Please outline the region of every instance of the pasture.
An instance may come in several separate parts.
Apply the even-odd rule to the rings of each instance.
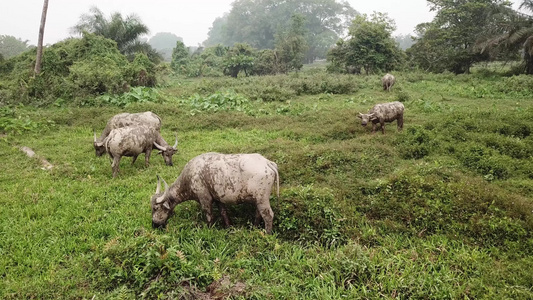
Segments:
[[[382,90],[380,76],[328,75],[318,68],[296,74],[245,78],[169,79],[160,89],[135,90],[122,97],[105,96],[95,99],[73,99],[71,106],[62,99],[47,108],[21,106],[0,108],[0,124],[4,132],[0,139],[0,299],[133,299],[138,298],[161,299],[337,299],[342,298],[533,299],[533,78],[526,76],[505,77],[489,74],[456,75],[409,72],[395,74],[397,82],[389,93]],[[210,151],[228,153],[259,153],[278,164],[281,183],[280,200],[272,194],[271,203],[275,213],[273,235],[265,235],[262,226],[253,227],[253,207],[242,205],[229,208],[234,225],[226,230],[215,208],[216,225],[208,227],[197,203],[190,201],[178,205],[165,230],[152,229],[149,199],[156,190],[156,173],[170,183],[176,179],[184,165],[196,155]],[[161,156],[153,152],[150,166],[145,168],[142,155],[132,167],[130,158],[122,158],[119,176],[112,178],[109,158],[94,156],[93,129],[99,134],[110,117],[121,112],[138,112],[150,110],[162,117],[162,136],[171,144],[177,131],[179,143],[172,167],[166,166]],[[386,125],[386,135],[361,126],[356,113],[368,111],[375,103],[400,101],[405,105],[404,130],[398,133],[395,122]],[[54,165],[52,170],[42,170],[39,160],[28,158],[19,148],[26,145]]]

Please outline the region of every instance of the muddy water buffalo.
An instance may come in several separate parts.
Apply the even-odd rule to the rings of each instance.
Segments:
[[[213,223],[212,207],[214,203],[217,205],[226,226],[230,226],[230,221],[225,208],[225,204],[253,203],[256,207],[255,224],[259,222],[261,217],[264,221],[266,233],[271,233],[274,214],[271,208],[269,198],[274,182],[277,182],[278,198],[279,200],[279,177],[276,163],[268,160],[259,154],[232,154],[206,153],[193,158],[188,162],[175,182],[169,187],[163,179],[165,190],[161,192],[161,182],[158,175],[156,193],[151,197],[152,219],[152,224],[154,228],[166,226],[167,221],[177,204],[189,200],[197,200],[205,214],[209,226]]]
[[[383,89],[387,91],[390,91],[392,87],[395,83],[395,77],[392,75],[388,73],[382,78],[382,81]]]
[[[372,132],[375,133],[378,122],[381,126],[382,134],[386,133],[385,132],[385,122],[391,122],[397,119],[397,126],[400,131],[403,127],[403,121],[404,105],[397,101],[395,102],[385,103],[381,104],[377,104],[370,110],[368,114],[363,114],[359,113],[357,117],[362,119],[362,125],[365,126],[370,122],[372,122]]]
[[[158,132],[160,132],[161,126],[161,120],[159,116],[152,112],[148,111],[149,112],[135,113],[124,113],[118,114],[112,117],[107,123],[105,128],[99,138],[96,137],[96,133],[94,133],[94,145],[96,156],[102,156],[105,152],[105,147],[103,141],[110,133],[114,129],[130,126],[139,125],[143,125],[154,128]],[[165,142],[159,141],[159,145],[168,146]]]
[[[151,152],[155,145],[163,156],[167,165],[172,165],[172,156],[177,150],[177,138],[174,146],[168,146],[164,147],[157,144],[155,140],[162,139],[160,133],[154,128],[140,125],[113,129],[104,140],[103,143],[106,151],[112,159],[112,165],[113,176],[114,178],[118,174],[120,161],[122,156],[133,157],[132,164],[133,164],[141,153],[145,153],[145,165],[148,166]]]

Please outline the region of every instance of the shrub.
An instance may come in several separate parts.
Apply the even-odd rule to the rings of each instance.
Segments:
[[[419,126],[408,127],[405,134],[398,136],[396,142],[399,145],[398,150],[401,157],[405,159],[420,159],[430,154],[433,148],[435,148],[438,146],[432,133],[425,129]]]
[[[88,33],[79,39],[72,38],[60,42],[46,48],[43,55],[42,73],[38,76],[34,76],[33,69],[35,62],[35,50],[30,50],[9,60],[8,74],[2,74],[6,81],[5,89],[9,91],[10,99],[6,100],[6,104],[16,104],[20,103],[41,106],[46,106],[55,103],[57,98],[70,99],[77,97],[83,98],[100,95],[104,93],[116,94],[126,91],[129,85],[134,86],[147,84],[151,85],[155,84],[155,68],[144,55],[140,55],[130,64],[124,55],[120,53],[114,41]]]
[[[222,111],[228,111],[232,110],[237,111],[245,111],[248,107],[248,99],[232,91],[227,91],[225,92],[218,92],[206,97],[201,96],[197,94],[189,98],[188,101],[192,108],[191,113],[195,114],[194,113],[202,111],[209,111],[213,112]]]
[[[292,240],[308,243],[318,243],[329,247],[345,243],[346,239],[342,232],[342,222],[343,218],[340,212],[340,207],[335,202],[335,198],[330,189],[322,189],[309,185],[304,187],[292,188],[283,192],[283,200],[279,205],[279,209],[276,215],[276,230],[283,237]]]
[[[512,172],[512,166],[514,165],[511,158],[495,153],[492,149],[477,145],[466,145],[463,150],[458,153],[459,159],[464,166],[480,174],[484,175],[486,180],[501,179],[505,179],[509,177]]]

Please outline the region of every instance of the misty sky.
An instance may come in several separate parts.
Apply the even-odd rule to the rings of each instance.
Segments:
[[[182,38],[187,46],[195,46],[206,40],[208,31],[215,19],[230,11],[233,0],[190,0],[186,1],[158,0],[121,0],[49,0],[49,5],[45,30],[44,44],[52,44],[70,36],[70,28],[78,22],[80,15],[87,13],[92,6],[97,6],[107,17],[113,12],[120,12],[125,16],[133,13],[137,14],[150,30],[149,37],[159,32],[171,32]],[[394,34],[410,34],[417,24],[433,20],[434,13],[430,12],[426,0],[348,0],[351,6],[360,13],[370,14],[374,11],[385,12],[396,22],[397,30]],[[11,35],[35,45],[37,40],[43,2],[42,0],[2,0],[0,12],[0,35]],[[516,9],[520,1],[512,1]]]

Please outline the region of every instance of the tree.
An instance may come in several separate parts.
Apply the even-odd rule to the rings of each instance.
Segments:
[[[305,24],[306,32],[305,38],[307,42],[306,60],[310,62],[319,57],[325,57],[327,51],[346,30],[350,22],[357,13],[347,1],[327,0],[311,0],[293,1],[271,0],[236,0],[232,5],[231,11],[221,18],[216,19],[208,34],[208,38],[204,43],[205,47],[221,43],[227,46],[231,46],[236,43],[246,43],[257,49],[274,49],[276,42],[276,37],[291,26],[292,16],[296,14],[303,16],[306,20]]]
[[[291,17],[291,24],[289,30],[285,32],[280,32],[276,37],[276,45],[275,47],[279,65],[283,67],[281,71],[285,73],[292,70],[300,70],[303,65],[303,61],[307,48],[307,43],[305,37],[306,30],[305,27],[305,19],[303,15],[296,14]]]
[[[171,69],[178,73],[184,74],[183,73],[185,72],[185,68],[189,61],[189,50],[187,49],[182,41],[177,41],[175,47],[172,52]]]
[[[446,70],[456,73],[468,73],[472,64],[479,61],[485,60],[489,57],[476,49],[476,41],[480,38],[496,24],[501,21],[501,12],[510,6],[509,2],[505,0],[428,0],[431,10],[437,12],[432,22],[421,25],[417,28],[419,35],[409,53],[413,60],[430,71],[441,72]],[[438,53],[438,60],[428,61],[428,57],[432,56],[428,51]]]
[[[349,31],[349,38],[345,41],[341,40],[337,44],[329,53],[328,58],[334,66],[329,68],[339,70],[343,69],[350,73],[360,73],[363,67],[367,74],[379,71],[388,71],[399,65],[402,59],[402,52],[398,47],[391,35],[395,28],[394,21],[389,18],[387,14],[383,13],[374,13],[369,18],[366,14],[357,16],[353,21]]]
[[[224,60],[224,73],[232,77],[236,78],[240,72],[240,71],[244,71],[246,76],[248,76],[253,66],[255,49],[249,45],[244,43],[237,43],[229,49]]]
[[[34,72],[37,76],[40,73],[41,69],[41,63],[43,52],[43,47],[44,31],[46,20],[47,11],[48,5],[48,0],[44,0],[41,21],[40,25],[38,41],[36,59],[34,71]]]
[[[29,49],[28,40],[24,41],[20,39],[13,36],[5,35],[0,35],[0,54],[6,59],[13,57]]]
[[[119,51],[127,56],[132,60],[135,53],[140,52],[145,54],[153,61],[158,62],[162,57],[148,43],[140,41],[140,37],[149,32],[148,27],[144,24],[138,16],[134,14],[124,17],[118,12],[113,13],[109,19],[104,16],[101,10],[96,7],[92,7],[89,14],[84,14],[80,17],[80,21],[70,30],[75,34],[82,34],[86,32],[94,33],[105,37],[114,40],[117,44]]]
[[[507,9],[502,11],[501,21],[497,23],[491,28],[493,30],[487,30],[485,36],[476,43],[477,48],[483,53],[487,53],[492,59],[516,59],[519,52],[523,60],[521,68],[527,74],[533,74],[533,16],[517,12],[508,7]],[[533,13],[533,0],[523,0],[519,8]]]

